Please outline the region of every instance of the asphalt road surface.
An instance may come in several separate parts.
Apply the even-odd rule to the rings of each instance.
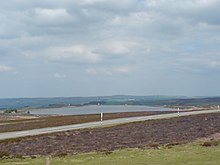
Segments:
[[[103,126],[107,126],[121,124],[133,122],[150,120],[159,119],[171,118],[181,116],[185,116],[210,113],[215,113],[220,112],[220,110],[202,110],[204,111],[200,111],[182,112],[178,113],[178,112],[167,114],[156,115],[148,116],[135,117],[123,118],[108,120],[107,120],[100,122],[93,122],[78,124],[69,125],[53,127],[44,128],[29,130],[24,131],[8,132],[4,133],[0,133],[0,140],[5,139],[15,138],[20,137],[37,135],[49,133],[60,132],[62,131],[73,130],[88,128],[98,127]]]

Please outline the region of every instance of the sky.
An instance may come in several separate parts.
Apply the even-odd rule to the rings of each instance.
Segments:
[[[82,96],[131,95],[164,95],[199,96],[213,96],[220,95],[220,9],[220,0],[108,0],[10,0],[2,1],[0,3],[0,98],[29,97],[59,97]]]

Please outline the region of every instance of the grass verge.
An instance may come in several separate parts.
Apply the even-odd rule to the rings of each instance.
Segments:
[[[219,154],[220,156],[220,141],[207,141],[214,145],[203,145],[208,142],[200,142],[184,144],[178,145],[179,144],[171,145],[166,145],[155,148],[153,147],[146,146],[146,148],[138,149],[137,148],[133,149],[128,149],[118,150],[111,152],[106,152],[90,153],[70,155],[62,154],[63,155],[51,156],[49,158],[51,164],[56,165],[64,164],[69,165],[75,164],[80,165],[95,165],[99,164],[112,165],[173,165],[171,164],[180,165],[219,165],[220,159]],[[13,158],[2,158],[0,161],[0,165],[23,164],[27,164],[34,165],[45,164],[46,160],[46,157],[40,157],[32,158],[28,157],[23,159]]]

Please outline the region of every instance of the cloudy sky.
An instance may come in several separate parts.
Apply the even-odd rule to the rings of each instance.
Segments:
[[[0,98],[15,97],[42,97],[65,96],[85,96],[121,94],[142,95],[174,95],[197,96],[207,96],[220,95],[220,1],[215,0],[117,0],[11,0],[0,2]]]

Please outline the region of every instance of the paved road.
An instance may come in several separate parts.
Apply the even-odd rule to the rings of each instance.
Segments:
[[[186,116],[199,114],[214,113],[220,112],[220,110],[204,110],[202,111],[182,112],[181,111],[178,115],[177,111],[176,113],[165,114],[148,116],[134,117],[124,118],[108,120],[102,122],[93,122],[78,124],[68,125],[62,126],[52,127],[37,129],[30,130],[24,131],[9,132],[5,133],[0,133],[0,140],[5,139],[21,137],[27,136],[38,135],[48,133],[60,132],[63,131],[80,129],[96,127],[113,125],[139,121],[151,120],[156,119],[160,119],[171,118],[181,116]]]

